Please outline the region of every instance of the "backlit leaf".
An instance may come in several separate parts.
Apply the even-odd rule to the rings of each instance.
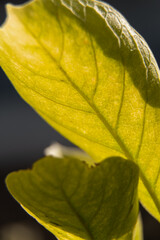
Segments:
[[[159,70],[154,58],[147,44],[116,10],[110,6],[101,2],[81,0],[36,0],[23,7],[13,7],[8,4],[8,19],[0,31],[0,64],[21,96],[51,125],[70,140],[88,153],[97,163],[108,157],[119,156],[136,162],[140,168],[139,198],[148,211],[160,221],[160,133],[160,95]]]

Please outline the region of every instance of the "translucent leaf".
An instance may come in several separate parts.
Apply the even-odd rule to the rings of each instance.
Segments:
[[[140,174],[139,197],[142,203],[150,213],[160,220],[160,179],[159,175],[160,169],[160,95],[159,70],[155,60],[147,44],[117,11],[110,6],[101,2],[81,0],[37,0],[19,8],[8,5],[8,19],[0,31],[0,64],[22,97],[49,123],[62,134],[85,151],[98,162],[108,157],[119,156],[136,162],[140,168]]]
[[[139,215],[137,222],[135,226],[135,228],[133,234],[133,240],[143,240],[143,226],[141,216]]]
[[[104,161],[95,167],[89,168],[87,164],[73,158],[65,158],[63,159],[50,157],[46,157],[35,164],[32,170],[24,170],[12,173],[8,176],[6,181],[9,191],[27,212],[50,231],[57,236],[59,240],[82,239],[89,240],[94,239],[100,240],[118,238],[130,231],[134,226],[136,222],[138,213],[138,202],[137,189],[139,173],[138,167],[132,162],[119,158],[111,158]]]

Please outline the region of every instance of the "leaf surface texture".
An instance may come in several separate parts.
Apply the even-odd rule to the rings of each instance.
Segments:
[[[119,239],[133,228],[136,222],[138,213],[138,196],[137,192],[139,172],[138,168],[133,162],[118,158],[111,158],[104,161],[95,167],[89,168],[87,164],[79,160],[70,157],[62,159],[49,157],[40,160],[34,165],[32,170],[24,170],[12,173],[8,176],[6,181],[8,189],[15,198],[22,206],[25,210],[50,231],[60,240],[68,239],[69,240],[78,240],[82,239],[89,240]]]
[[[27,5],[17,8],[8,5],[8,19],[0,31],[0,64],[22,97],[50,124],[62,134],[85,151],[97,162],[109,157],[116,156],[122,157],[136,162],[140,168],[139,198],[150,213],[160,221],[160,180],[159,176],[160,168],[160,95],[159,70],[155,60],[148,46],[141,36],[137,33],[117,11],[110,6],[101,2],[80,0],[71,1],[67,0],[35,0]]]

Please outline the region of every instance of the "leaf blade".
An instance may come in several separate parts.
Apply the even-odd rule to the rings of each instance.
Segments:
[[[97,162],[107,157],[120,156],[132,160],[139,165],[141,172],[140,176],[143,183],[139,185],[139,193],[142,204],[160,221],[160,191],[158,187],[160,162],[160,152],[159,148],[160,140],[158,133],[160,129],[159,119],[160,113],[159,107],[160,103],[159,70],[151,51],[143,39],[130,27],[126,21],[118,12],[108,5],[92,1],[74,1],[71,6],[68,1],[48,1],[38,0],[18,10],[9,6],[10,19],[1,31],[0,36],[1,65],[25,100],[31,104],[42,117],[61,133],[91,155]],[[23,38],[17,39],[17,32],[23,32]],[[146,193],[151,200],[147,201],[145,197]],[[47,24],[43,25],[42,18]],[[54,31],[49,30],[54,26]],[[144,192],[147,188],[148,193]]]
[[[138,176],[139,171],[137,166],[133,163],[119,158],[113,158],[105,160],[99,165],[91,169],[87,165],[76,159],[72,158],[57,159],[50,157],[46,157],[35,164],[32,170],[25,170],[12,173],[6,179],[7,186],[10,192],[29,214],[35,218],[51,232],[61,239],[104,239],[107,235],[107,239],[120,237],[133,228],[137,219],[138,211],[138,200],[137,196]]]

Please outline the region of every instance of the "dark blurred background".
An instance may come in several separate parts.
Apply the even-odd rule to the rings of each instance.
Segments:
[[[18,95],[2,70],[0,68],[0,240],[50,240],[55,238],[42,227],[33,219],[28,215],[24,211],[12,198],[6,189],[4,181],[5,177],[9,172],[20,169],[26,168],[31,166],[33,162],[42,157],[44,148],[53,142],[56,141],[65,145],[70,145],[70,143],[61,136],[42,120]],[[125,16],[129,22],[145,39],[148,43],[156,58],[159,65],[160,62],[160,0],[108,0],[107,2],[113,6]],[[144,225],[144,240],[160,240],[160,224],[155,220],[141,207],[142,216]],[[20,4],[28,1],[21,0],[9,1],[0,0],[0,25],[5,21],[6,14],[4,5],[9,2],[15,4]]]

